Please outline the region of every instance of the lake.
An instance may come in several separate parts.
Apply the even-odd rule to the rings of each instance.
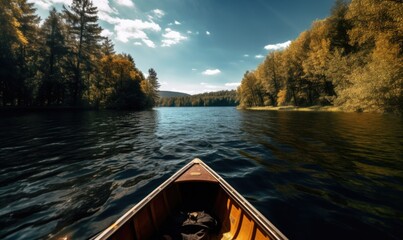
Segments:
[[[228,107],[209,108],[157,108],[151,111],[135,112],[102,111],[1,114],[0,125],[0,239],[42,239],[66,237],[76,239],[85,239],[101,231],[175,172],[194,158],[201,158],[231,184],[290,239],[403,239],[403,118],[398,116],[356,113],[250,111],[243,111]]]

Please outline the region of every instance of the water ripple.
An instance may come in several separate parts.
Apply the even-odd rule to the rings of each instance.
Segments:
[[[27,114],[3,116],[0,122],[0,239],[41,239],[65,237],[85,239],[106,227],[191,159],[198,157],[205,161],[231,184],[288,236],[293,239],[334,239],[348,236],[362,238],[402,239],[403,194],[402,119],[398,117],[366,114],[285,112],[257,112],[239,111],[233,108],[162,108],[151,111],[137,112],[84,112]]]

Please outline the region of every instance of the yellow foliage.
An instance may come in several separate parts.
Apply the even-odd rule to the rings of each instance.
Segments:
[[[284,89],[283,89],[279,91],[278,96],[278,106],[282,106],[286,105],[286,102],[287,98],[286,100],[287,95],[287,91]]]

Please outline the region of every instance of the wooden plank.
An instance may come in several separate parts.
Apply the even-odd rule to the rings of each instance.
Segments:
[[[190,168],[177,179],[176,180],[175,182],[194,181],[201,181],[214,182],[218,182],[218,180],[207,171],[202,165],[198,164],[195,164]]]

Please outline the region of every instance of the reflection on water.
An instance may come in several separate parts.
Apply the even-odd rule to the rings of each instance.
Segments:
[[[338,238],[403,239],[403,186],[403,134],[402,119],[398,117],[366,114],[298,112],[260,112],[238,111],[233,108],[160,108],[152,111],[136,112],[84,112],[28,114],[3,116],[0,120],[0,239],[25,239],[69,236],[75,239],[85,239],[102,230],[187,162],[196,157],[203,159],[237,189],[291,239],[334,239]]]
[[[277,211],[280,216],[274,217],[280,226],[292,226],[289,230],[284,230],[288,236],[298,239],[341,238],[347,236],[358,238],[385,238],[398,239],[402,237],[403,208],[400,203],[403,199],[403,189],[401,185],[403,178],[403,160],[402,155],[403,131],[401,119],[389,116],[365,114],[325,113],[282,112],[251,113],[247,112],[241,129],[248,133],[245,141],[254,142],[254,150],[241,153],[264,167],[270,183],[267,188],[276,189],[279,203]],[[265,119],[266,123],[263,128],[260,121],[250,121],[251,115],[255,118]],[[327,235],[332,231],[332,236]],[[268,205],[273,203],[267,201]]]

